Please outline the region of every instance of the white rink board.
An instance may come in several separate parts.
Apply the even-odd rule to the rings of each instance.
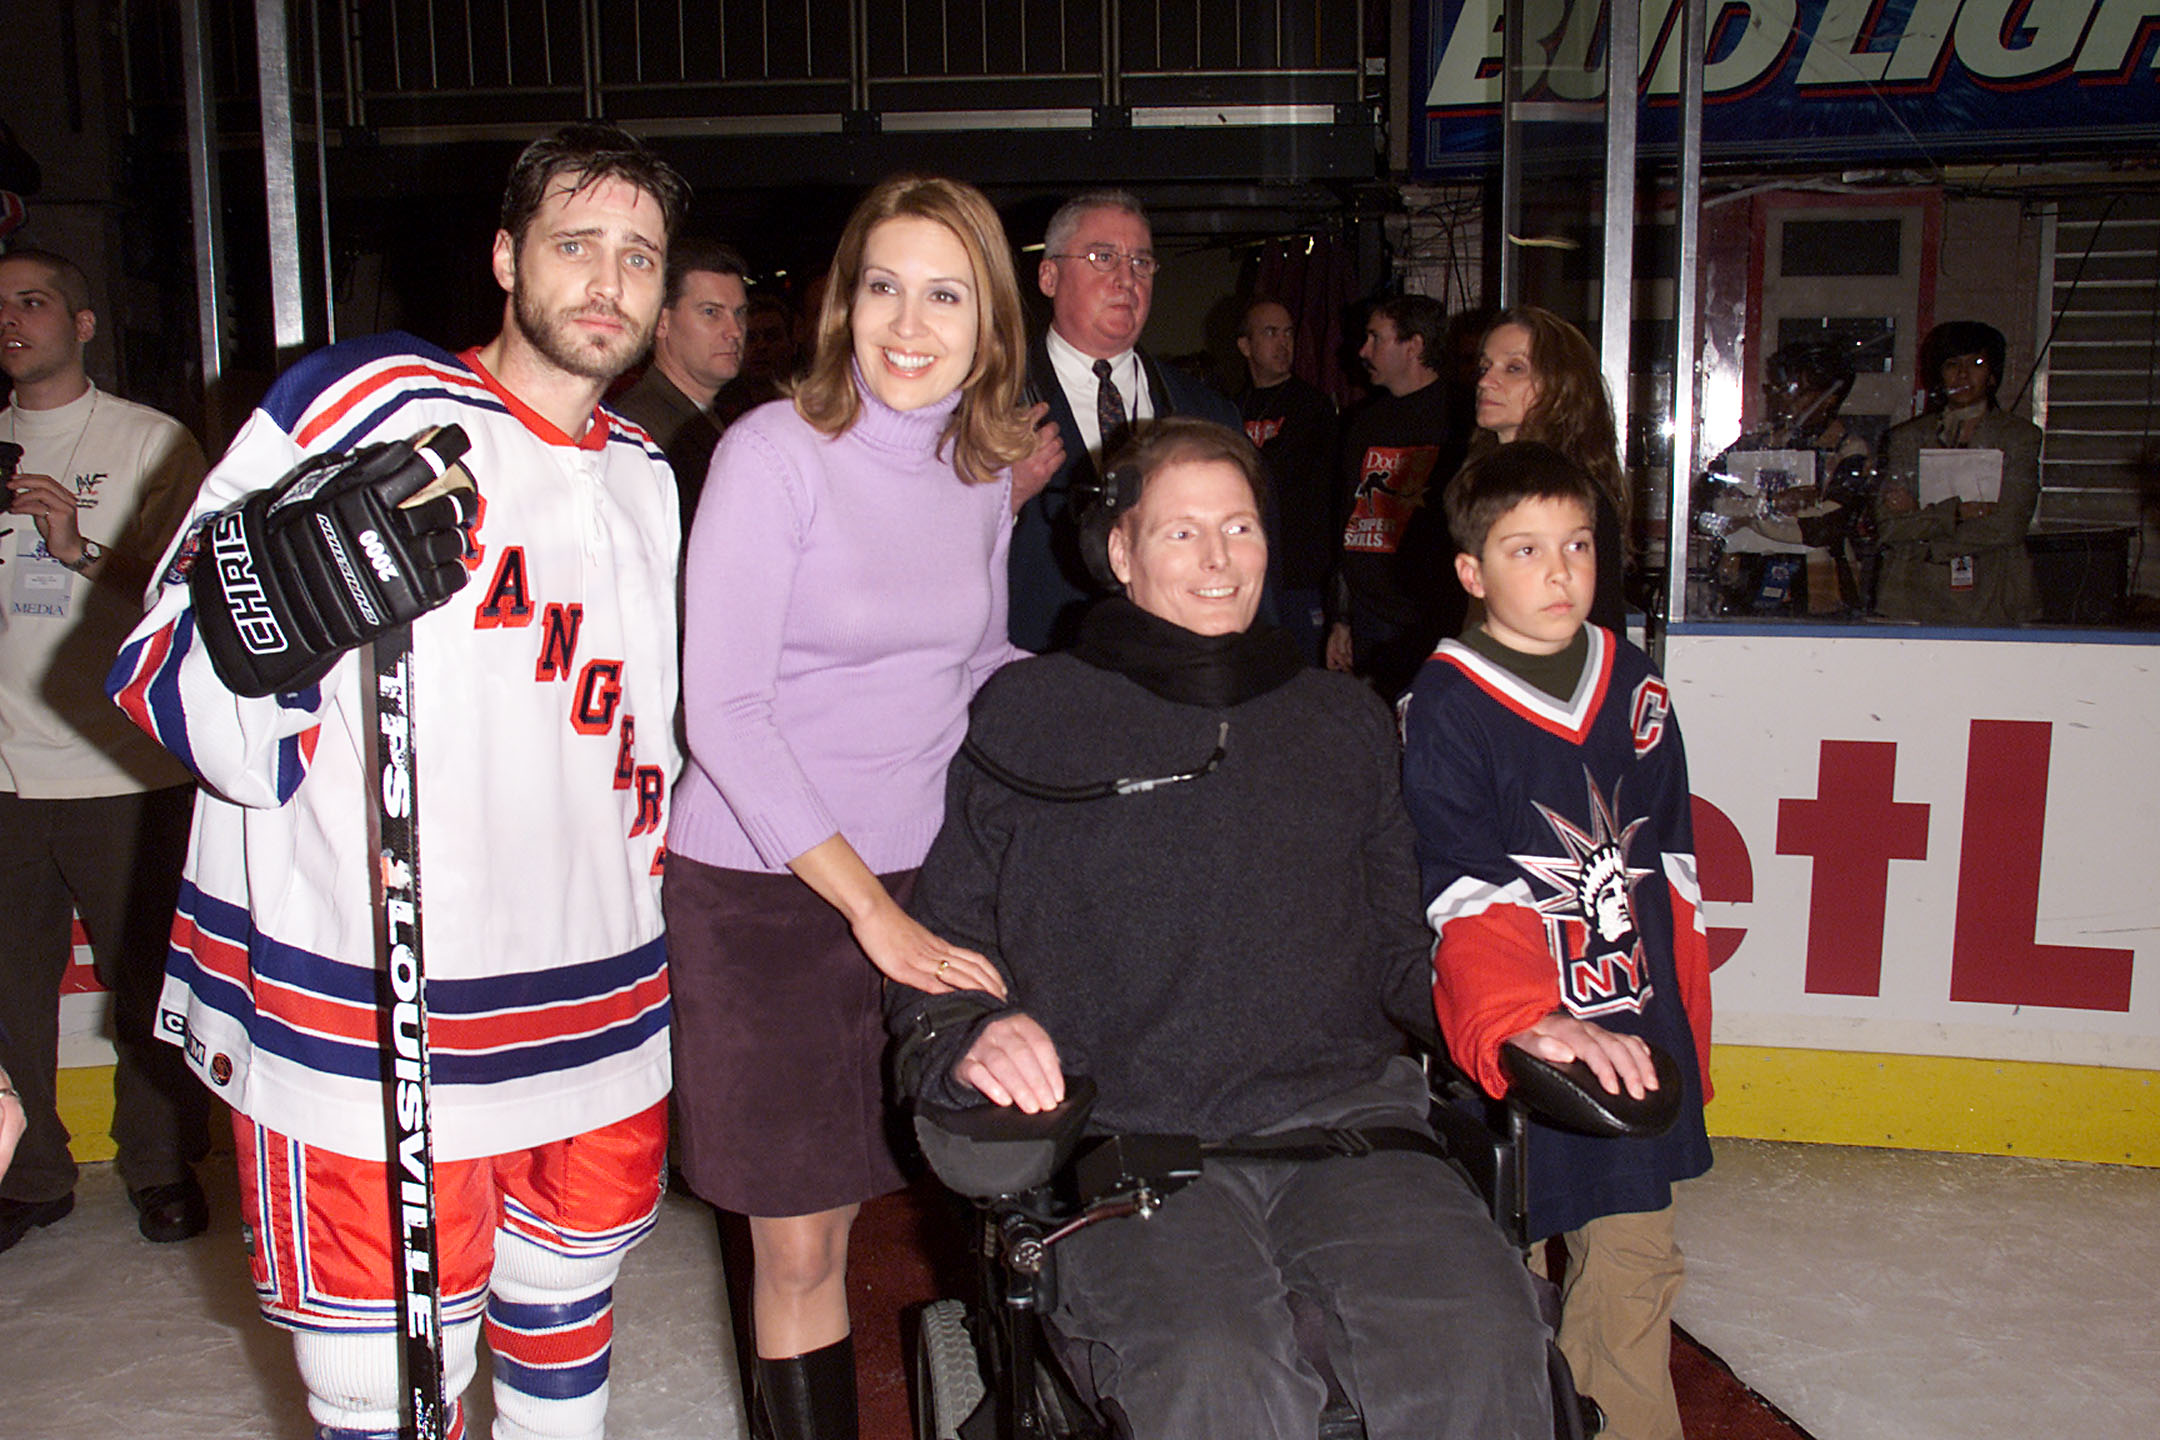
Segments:
[[[1746,931],[1714,976],[1715,1036],[1722,1043],[2160,1069],[2160,645],[1898,637],[1873,628],[1846,635],[1701,632],[1669,636],[1665,667],[1690,759],[1707,924]],[[1746,864],[1702,822],[1702,801],[1722,811],[1737,831]],[[1830,848],[1861,881],[1816,886],[1824,867],[1807,849]],[[1883,939],[1871,994],[1867,915],[1879,916]],[[1810,977],[1810,916],[1827,912]],[[1866,870],[1881,870],[1882,904],[1868,904]],[[1925,858],[1884,858],[1899,849]]]

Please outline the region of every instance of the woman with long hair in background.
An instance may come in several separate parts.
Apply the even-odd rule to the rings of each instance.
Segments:
[[[1476,419],[1481,434],[1471,443],[1473,456],[1496,443],[1532,440],[1554,447],[1595,480],[1600,501],[1595,522],[1596,586],[1589,617],[1591,622],[1624,634],[1626,606],[1622,587],[1632,507],[1612,410],[1595,350],[1577,328],[1547,309],[1522,305],[1501,314],[1486,331],[1481,348],[1476,395]]]

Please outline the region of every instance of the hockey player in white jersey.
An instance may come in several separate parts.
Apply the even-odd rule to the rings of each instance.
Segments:
[[[159,1025],[235,1115],[244,1218],[264,1315],[291,1330],[318,1435],[333,1440],[394,1435],[401,1421],[394,1250],[386,1178],[360,665],[351,650],[411,615],[429,990],[445,1370],[451,1397],[471,1379],[483,1324],[492,1350],[498,1437],[600,1435],[606,1407],[612,1285],[624,1252],[650,1228],[663,1186],[669,1006],[658,886],[667,793],[675,773],[677,499],[664,455],[597,401],[649,342],[661,301],[667,242],[687,199],[680,177],[620,129],[581,124],[532,144],[513,168],[491,262],[507,298],[500,335],[459,356],[401,334],[339,344],[309,357],[280,378],[207,481],[150,612],[121,653],[108,685],[119,705],[203,780]],[[284,483],[297,464],[453,424],[464,431],[476,490],[401,511],[369,485]]]

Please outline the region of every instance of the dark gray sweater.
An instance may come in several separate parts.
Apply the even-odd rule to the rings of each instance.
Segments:
[[[1017,794],[960,755],[949,773],[945,824],[920,872],[911,910],[938,935],[987,954],[1009,978],[1010,1007],[976,991],[936,997],[892,986],[888,1004],[904,1089],[950,1105],[981,1102],[950,1075],[983,1023],[1009,1007],[1033,1015],[1055,1042],[1067,1074],[1090,1074],[1099,1086],[1094,1129],[1197,1134],[1207,1140],[1251,1133],[1374,1076],[1402,1043],[1391,1013],[1431,1025],[1430,936],[1421,922],[1411,828],[1399,798],[1397,740],[1386,708],[1350,678],[1307,669],[1277,688],[1224,710],[1170,703],[1126,678],[1061,653],[1009,665],[981,690],[971,714],[970,739],[1006,769],[1045,786],[1181,773],[1205,762],[1227,717],[1226,759],[1204,778],[1129,796],[1062,804]]]

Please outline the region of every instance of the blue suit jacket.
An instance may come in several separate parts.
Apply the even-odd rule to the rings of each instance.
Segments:
[[[1098,482],[1095,464],[1081,444],[1076,417],[1052,367],[1044,339],[1038,336],[1029,347],[1028,401],[1048,401],[1048,418],[1059,424],[1067,458],[1040,494],[1030,499],[1016,517],[1009,557],[1009,636],[1014,644],[1035,653],[1064,648],[1072,642],[1081,611],[1101,593],[1089,575],[1078,548],[1078,516],[1086,507]],[[1138,352],[1157,418],[1178,415],[1214,420],[1236,431],[1242,424],[1237,406],[1214,389],[1176,369],[1162,367],[1143,349]]]

